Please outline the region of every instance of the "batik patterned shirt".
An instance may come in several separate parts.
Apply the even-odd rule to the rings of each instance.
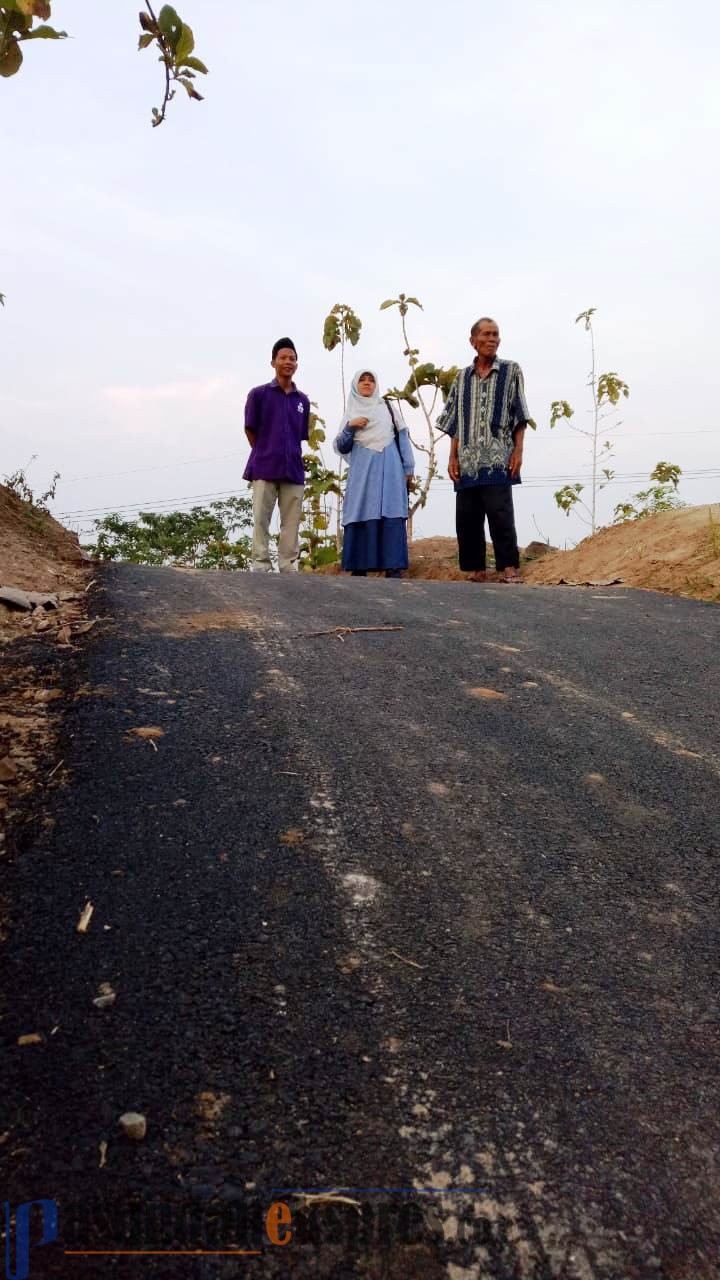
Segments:
[[[474,364],[461,371],[452,386],[445,407],[436,422],[437,427],[451,437],[458,436],[458,456],[460,479],[455,485],[455,490],[480,485],[506,485],[520,482],[520,476],[511,477],[508,466],[513,449],[515,432],[530,420],[525,397],[522,370],[517,363],[496,358],[487,377],[481,378],[476,374]]]

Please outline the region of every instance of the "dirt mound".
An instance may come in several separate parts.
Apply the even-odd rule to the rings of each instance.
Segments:
[[[0,586],[57,594],[61,601],[77,597],[76,593],[84,586],[88,567],[82,558],[77,536],[62,527],[47,513],[20,499],[8,487],[0,486]],[[0,644],[21,634],[30,624],[36,630],[37,620],[31,620],[27,613],[0,605]],[[54,624],[61,624],[62,609],[52,614]]]
[[[461,580],[468,576],[459,570],[457,543],[455,538],[436,537],[413,540],[409,549],[410,567],[406,576],[412,578]]]
[[[641,520],[607,528],[586,539],[571,551],[557,551],[525,567],[522,573],[526,582],[538,584],[577,583],[618,578],[627,585],[720,602],[720,505],[706,505],[655,515]]]
[[[410,566],[405,576],[412,579],[451,580],[467,580],[468,575],[460,571],[458,564],[458,551],[457,542],[454,537],[438,537],[415,539],[410,545]],[[532,560],[550,554],[551,550],[544,543],[532,542],[521,554],[523,560]],[[488,569],[491,579],[494,575],[494,561],[491,547],[488,542]],[[335,574],[342,572],[336,564],[316,571],[325,574]]]
[[[410,566],[405,576],[411,578],[453,580],[460,580],[468,577],[458,569],[457,543],[455,538],[436,537],[414,540],[410,546]],[[342,572],[338,564],[320,567],[316,572],[323,575],[335,575]]]
[[[13,586],[39,591],[53,591],[65,582],[73,580],[75,571],[83,563],[77,536],[62,527],[48,514],[22,501],[7,487],[0,485],[0,585]]]
[[[530,584],[547,585],[619,580],[627,585],[720,602],[720,505],[705,505],[667,513],[604,529],[587,538],[571,551],[558,551],[538,542],[530,543],[521,553],[523,581]],[[449,537],[416,539],[410,546],[410,568],[406,577],[416,579],[466,580],[468,576],[458,569],[456,539]],[[492,553],[488,544],[489,579],[494,580]],[[334,574],[341,571],[334,565],[318,571]]]

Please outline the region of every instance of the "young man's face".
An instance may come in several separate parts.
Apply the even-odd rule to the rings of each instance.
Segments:
[[[291,348],[283,347],[277,353],[275,357],[271,362],[273,368],[278,376],[292,379],[296,370],[298,365],[298,361],[296,353]]]
[[[498,326],[492,322],[483,322],[470,338],[471,344],[479,356],[493,360],[500,344],[500,336]]]

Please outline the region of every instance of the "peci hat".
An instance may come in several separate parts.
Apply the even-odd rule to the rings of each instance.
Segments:
[[[297,353],[294,342],[288,337],[279,338],[273,345],[272,350],[272,360],[274,361],[279,351],[286,348],[292,349],[297,358]]]

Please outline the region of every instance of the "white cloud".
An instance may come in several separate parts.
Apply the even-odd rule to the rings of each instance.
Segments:
[[[103,388],[100,395],[105,399],[119,406],[139,406],[166,401],[179,401],[185,403],[205,402],[227,392],[236,385],[236,379],[231,376],[216,376],[194,381],[174,382],[147,387],[135,386],[114,386]]]

